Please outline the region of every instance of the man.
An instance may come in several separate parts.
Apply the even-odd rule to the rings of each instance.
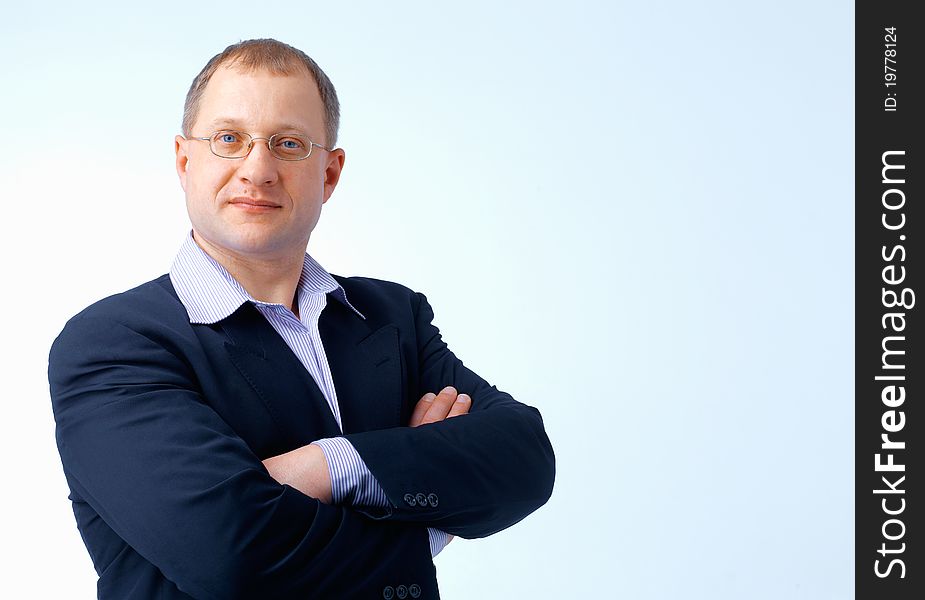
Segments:
[[[169,274],[90,306],[69,321],[51,349],[49,373],[58,444],[78,527],[99,575],[99,598],[387,598],[437,598],[438,592],[432,558],[453,536],[482,537],[510,526],[546,502],[552,490],[555,460],[538,412],[490,385],[464,366],[443,343],[425,297],[398,284],[368,278],[331,276],[305,252],[311,233],[339,179],[346,154],[335,147],[339,104],[327,75],[303,52],[273,40],[252,40],[231,46],[211,60],[193,82],[186,101],[182,135],[176,138],[176,166],[193,228]]]

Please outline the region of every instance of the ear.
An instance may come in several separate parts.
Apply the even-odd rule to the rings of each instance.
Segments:
[[[180,182],[181,186],[185,192],[186,190],[186,179],[189,161],[188,148],[189,141],[179,134],[175,138],[176,169]]]
[[[325,167],[324,178],[324,191],[322,204],[326,203],[332,194],[339,180],[345,160],[345,153],[343,149],[337,148],[329,152]]]

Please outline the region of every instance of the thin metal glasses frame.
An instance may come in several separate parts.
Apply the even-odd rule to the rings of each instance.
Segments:
[[[279,133],[273,135],[269,137],[254,137],[247,133],[234,130],[220,130],[215,132],[210,137],[184,137],[184,139],[193,140],[205,141],[209,142],[210,151],[216,156],[228,160],[235,160],[247,158],[252,150],[256,141],[261,140],[267,141],[268,149],[273,157],[280,160],[292,162],[304,160],[312,156],[313,148],[317,147],[329,152],[333,150],[314,142],[305,136],[299,135]],[[242,156],[224,156],[216,152],[212,143],[215,136],[221,133],[232,133],[245,137],[249,140],[246,153]],[[299,137],[308,143],[308,154],[300,158],[287,158],[279,156],[273,149],[273,141],[279,137],[288,137]]]

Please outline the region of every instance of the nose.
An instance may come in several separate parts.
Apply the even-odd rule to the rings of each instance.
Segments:
[[[241,164],[238,170],[238,176],[244,181],[253,185],[271,185],[277,181],[278,175],[279,160],[275,158],[269,150],[269,140],[265,138],[253,138],[248,155],[241,159]]]

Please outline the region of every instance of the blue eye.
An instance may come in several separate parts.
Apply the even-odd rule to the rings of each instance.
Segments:
[[[224,133],[218,138],[221,142],[230,144],[236,142],[237,138],[234,134],[230,133]]]
[[[284,150],[301,150],[305,147],[305,143],[299,139],[294,137],[287,137],[276,140],[276,145],[279,149]]]

